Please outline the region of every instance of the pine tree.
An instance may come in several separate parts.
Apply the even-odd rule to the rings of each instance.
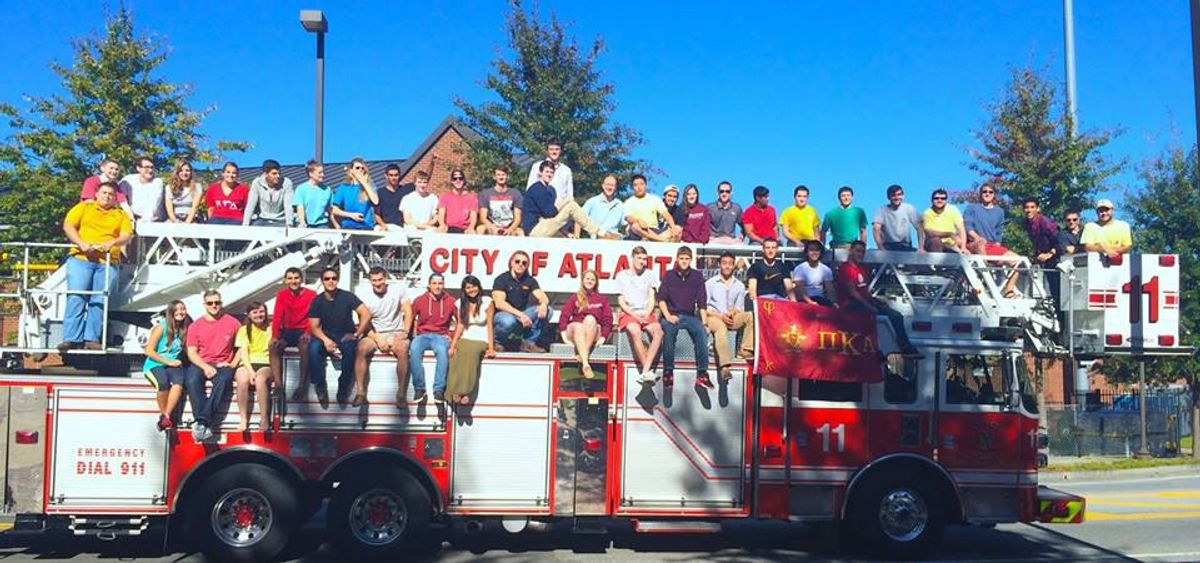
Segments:
[[[646,142],[637,130],[613,121],[612,114],[615,109],[614,86],[603,79],[597,61],[604,48],[603,39],[597,38],[584,50],[569,36],[565,25],[552,15],[547,23],[540,21],[536,8],[527,13],[519,0],[512,0],[512,10],[506,20],[506,30],[511,58],[498,58],[482,83],[496,98],[476,105],[457,97],[454,102],[463,114],[463,121],[483,136],[470,145],[471,178],[491,178],[491,168],[498,163],[512,165],[514,156],[544,157],[547,141],[557,140],[563,144],[562,161],[572,168],[577,199],[598,193],[603,176],[614,174],[625,184],[633,173],[652,171],[650,163],[633,157],[634,150]],[[523,186],[529,170],[523,167],[510,173],[511,184]]]
[[[12,134],[0,147],[0,217],[12,228],[0,232],[0,240],[64,242],[61,223],[69,207],[77,200],[82,180],[94,173],[101,159],[113,158],[128,172],[137,157],[144,155],[155,161],[160,170],[167,169],[177,160],[216,163],[220,152],[242,151],[250,147],[247,143],[218,141],[212,150],[198,130],[203,119],[216,108],[210,106],[200,110],[189,109],[186,102],[191,93],[191,86],[166,81],[157,71],[168,57],[168,47],[160,37],[135,35],[133,14],[123,7],[107,18],[103,33],[97,37],[84,37],[75,42],[75,59],[70,67],[52,61],[50,68],[61,80],[62,93],[41,97],[26,96],[30,106],[24,111],[11,104],[0,104],[0,114],[8,119]]]

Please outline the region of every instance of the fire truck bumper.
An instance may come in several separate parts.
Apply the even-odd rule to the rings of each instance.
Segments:
[[[1044,486],[1040,486],[1037,493],[1038,505],[1038,513],[1035,521],[1046,523],[1056,523],[1073,524],[1082,523],[1084,519],[1086,500],[1082,497],[1053,489]]]

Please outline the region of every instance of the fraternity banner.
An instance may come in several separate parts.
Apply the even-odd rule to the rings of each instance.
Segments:
[[[509,269],[510,259],[518,252],[524,252],[530,259],[529,272],[547,293],[566,293],[578,291],[583,272],[594,270],[599,278],[599,291],[604,294],[617,294],[615,283],[611,281],[619,271],[631,268],[631,250],[640,245],[647,250],[649,260],[647,267],[660,278],[673,265],[677,249],[681,246],[695,246],[683,244],[608,240],[491,236],[442,234],[421,238],[420,271],[422,278],[434,272],[444,275],[447,289],[458,290],[465,275],[473,275],[480,279],[484,288],[491,288],[493,279]]]
[[[871,314],[784,300],[759,299],[755,302],[757,339],[755,369],[760,374],[813,380],[868,383],[882,381],[882,365],[879,354],[875,316]]]

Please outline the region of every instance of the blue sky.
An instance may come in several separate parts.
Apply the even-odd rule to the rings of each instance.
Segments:
[[[907,187],[910,201],[923,206],[933,186],[964,187],[978,179],[967,167],[970,131],[985,120],[984,104],[998,95],[1011,67],[1031,63],[1063,77],[1062,2],[1043,0],[959,2],[661,2],[542,2],[542,13],[555,12],[583,42],[600,34],[608,45],[600,66],[616,87],[617,119],[640,129],[650,143],[641,152],[666,172],[653,185],[697,183],[708,200],[722,178],[734,182],[736,199],[748,204],[754,184],[770,186],[776,207],[788,206],[792,187],[802,182],[813,188],[813,203],[822,211],[834,204],[838,185],[855,186],[859,203],[870,210],[882,204],[884,187],[897,182]],[[299,9],[323,8],[332,25],[327,41],[326,160],[404,158],[452,108],[453,95],[477,102],[488,95],[478,84],[503,46],[503,20],[508,4],[500,0],[400,2],[163,2],[128,0],[140,29],[165,36],[174,50],[162,73],[169,79],[194,84],[193,106],[218,106],[203,128],[211,137],[252,141],[254,149],[236,159],[252,166],[267,158],[300,163],[312,153],[314,40],[298,23]],[[1082,128],[1123,127],[1125,132],[1106,152],[1139,163],[1169,145],[1195,143],[1187,1],[1136,2],[1090,0],[1075,3],[1079,113]],[[7,79],[0,83],[0,102],[19,103],[23,94],[46,95],[59,88],[46,63],[71,61],[71,38],[101,30],[104,11],[118,4],[71,0],[43,4],[2,0],[7,23],[0,45]],[[1138,182],[1132,170],[1113,181],[1111,196]]]

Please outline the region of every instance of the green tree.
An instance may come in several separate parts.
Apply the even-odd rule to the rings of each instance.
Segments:
[[[584,50],[568,34],[565,26],[552,14],[548,22],[540,21],[536,7],[527,13],[520,0],[511,0],[512,9],[506,20],[507,43],[512,56],[498,58],[481,84],[494,94],[494,99],[474,105],[459,97],[453,101],[461,112],[463,121],[482,135],[470,145],[471,178],[490,178],[493,165],[511,163],[514,155],[544,156],[546,141],[557,138],[563,145],[562,160],[572,168],[576,196],[597,194],[604,175],[614,174],[626,182],[633,173],[651,171],[651,164],[632,155],[645,141],[636,129],[614,122],[612,115],[616,107],[613,85],[605,81],[596,63],[604,48],[603,39],[597,38]],[[513,170],[512,184],[523,184],[528,170]]]
[[[214,148],[207,148],[208,139],[199,133],[200,123],[214,108],[190,109],[185,102],[192,92],[190,86],[167,81],[156,71],[168,57],[168,47],[160,37],[135,35],[133,14],[123,7],[107,18],[102,35],[78,39],[75,43],[75,59],[70,67],[52,61],[49,66],[61,80],[63,92],[43,97],[28,96],[29,107],[23,110],[11,104],[0,104],[0,114],[8,120],[12,134],[0,147],[0,215],[12,228],[0,232],[0,240],[64,242],[60,224],[67,210],[77,199],[81,182],[94,172],[100,160],[111,157],[128,169],[140,154],[153,158],[162,170],[178,159],[200,162],[216,162],[221,152],[242,151],[249,147],[248,143],[217,141]]]
[[[973,160],[968,166],[999,189],[1010,218],[1005,244],[1019,253],[1029,254],[1031,246],[1024,232],[1019,203],[1026,197],[1038,198],[1044,213],[1058,221],[1070,207],[1086,208],[1108,179],[1124,167],[1124,160],[1112,161],[1100,152],[1120,131],[1116,129],[1095,130],[1071,134],[1071,119],[1054,85],[1044,71],[1025,67],[1014,69],[998,100],[987,103],[988,119],[980,128],[970,132],[977,145],[967,149]],[[975,190],[954,194],[958,201],[972,201],[976,198]]]
[[[1195,347],[1200,346],[1200,175],[1197,170],[1197,150],[1172,147],[1139,168],[1141,186],[1126,199],[1123,212],[1134,228],[1136,249],[1143,253],[1177,254],[1180,258],[1181,343]],[[1192,356],[1183,358],[1161,358],[1148,360],[1146,372],[1150,383],[1160,384],[1193,379],[1200,370],[1200,362]],[[1106,362],[1104,370],[1114,381],[1127,382],[1137,381],[1137,362],[1123,359]]]

